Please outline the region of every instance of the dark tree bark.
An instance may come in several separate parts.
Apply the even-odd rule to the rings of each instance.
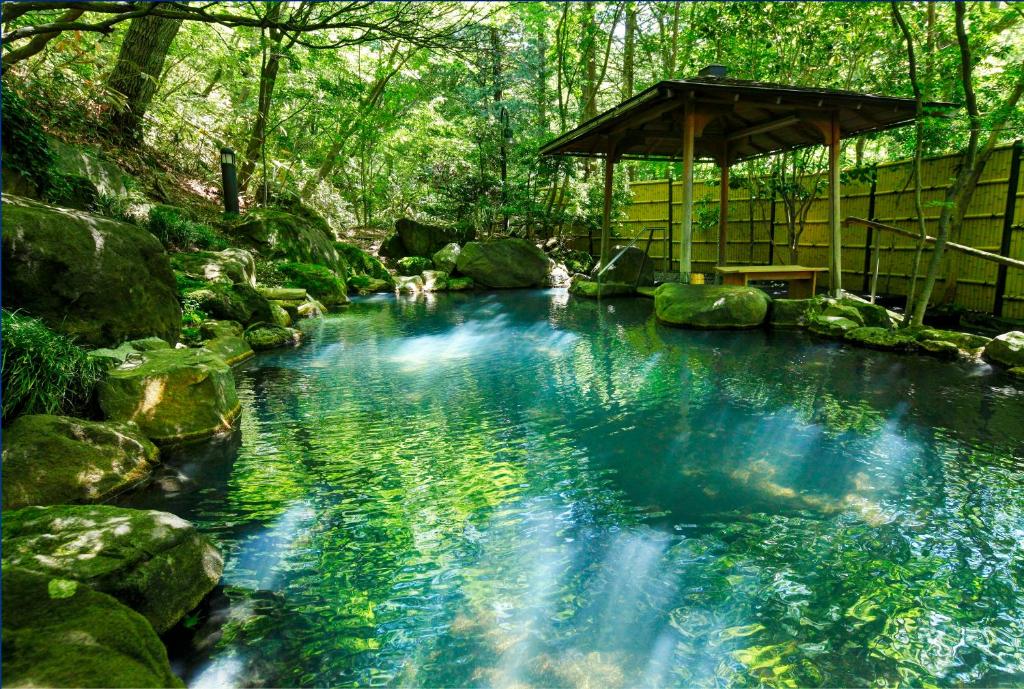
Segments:
[[[3,67],[7,68],[19,62],[35,55],[42,51],[50,41],[60,35],[60,30],[47,33],[39,34],[33,37],[29,43],[16,49],[4,53],[2,60]],[[80,9],[70,9],[58,18],[57,22],[69,22],[77,20],[85,11]]]
[[[109,87],[126,98],[123,105],[112,111],[109,122],[112,133],[123,142],[133,146],[142,142],[142,124],[144,116],[156,92],[159,79],[169,49],[181,25],[181,19],[168,19],[155,16],[143,16],[132,19],[120,50],[117,61],[108,80]]]

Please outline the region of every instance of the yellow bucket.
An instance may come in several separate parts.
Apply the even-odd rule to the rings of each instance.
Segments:
[[[689,284],[694,285],[700,285],[705,284],[704,274],[700,273],[691,273],[690,276]]]

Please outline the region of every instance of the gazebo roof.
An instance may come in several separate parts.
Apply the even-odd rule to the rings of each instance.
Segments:
[[[881,96],[841,90],[802,87],[713,76],[699,76],[691,79],[662,81],[546,144],[540,150],[541,154],[589,157],[605,157],[610,140],[615,140],[617,157],[639,159],[677,159],[682,157],[682,118],[687,102],[706,117],[706,123],[694,138],[695,158],[717,160],[728,145],[729,164],[770,154],[824,143],[819,122],[830,121],[833,114],[838,115],[841,138],[903,126],[915,120],[915,103],[913,99]],[[945,109],[954,106],[950,103],[928,102],[925,109]]]

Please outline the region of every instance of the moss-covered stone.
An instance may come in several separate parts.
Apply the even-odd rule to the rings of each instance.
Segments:
[[[119,366],[131,358],[141,360],[141,353],[128,343],[124,342],[116,348],[101,348],[89,351],[87,354],[90,359],[100,362],[103,367],[108,368]]]
[[[313,264],[295,263],[280,263],[277,268],[287,277],[286,287],[303,288],[311,296],[326,305],[343,305],[349,302],[345,283],[331,270],[327,267]]]
[[[925,339],[917,343],[919,350],[920,351],[942,359],[952,360],[957,358],[961,355],[961,350],[955,343],[942,340],[929,340]]]
[[[439,291],[443,291],[448,289],[448,282],[449,278],[447,273],[443,271],[426,270],[421,273],[423,281],[423,289],[428,292]]]
[[[456,268],[458,255],[461,251],[461,246],[457,243],[453,242],[448,244],[433,254],[432,260],[435,267],[439,270],[452,274]]]
[[[159,241],[145,230],[132,225],[78,211],[50,206],[14,196],[3,195],[3,256],[2,285],[4,308],[23,309],[57,331],[74,336],[80,343],[97,347],[115,346],[125,340],[154,335],[170,343],[177,342],[181,326],[181,310],[177,297],[175,280],[167,257]]]
[[[147,619],[112,597],[72,580],[57,578],[4,563],[2,576],[3,638],[3,685],[10,687],[185,687],[171,671],[165,647]]]
[[[160,338],[153,337],[130,340],[127,344],[135,350],[140,352],[144,352],[171,348],[169,344]]]
[[[247,328],[244,335],[252,349],[259,351],[298,344],[301,340],[301,332],[292,328],[269,323],[258,323]]]
[[[143,615],[159,634],[167,631],[199,603],[219,581],[224,566],[219,552],[191,523],[169,513],[101,505],[57,505],[45,507],[28,507],[4,512],[2,524],[5,563],[52,577],[75,581],[112,596]]]
[[[396,233],[391,235],[383,241],[379,249],[379,255],[387,258],[396,259],[402,258],[409,255],[399,235]]]
[[[422,256],[408,256],[398,260],[395,265],[400,276],[405,276],[420,275],[423,271],[432,269],[432,263],[430,259]]]
[[[473,290],[475,287],[473,280],[469,277],[449,277],[447,281],[447,291],[462,291]]]
[[[589,280],[577,275],[571,280],[569,291],[571,295],[594,299],[618,296],[634,296],[636,292],[632,284],[613,282],[599,282]]]
[[[365,295],[375,293],[392,291],[394,288],[394,279],[382,280],[362,275],[351,276],[348,281],[348,286],[350,290],[360,295]]]
[[[1024,331],[1010,331],[994,338],[986,345],[983,351],[983,357],[989,361],[1008,368],[1024,367]]]
[[[396,281],[395,288],[398,293],[417,293],[422,292],[424,287],[423,278],[418,274],[413,276],[399,276]]]
[[[337,248],[329,227],[321,219],[295,214],[272,208],[264,208],[250,211],[228,229],[239,241],[254,249],[264,256],[302,263],[323,265],[331,269],[343,279],[347,279],[347,264]]]
[[[852,329],[845,332],[844,337],[847,341],[872,348],[893,351],[912,351],[918,349],[918,341],[912,336],[902,331],[886,328],[865,326]]]
[[[254,356],[254,352],[244,337],[236,335],[223,335],[204,341],[203,347],[223,359],[230,367],[243,362]]]
[[[985,347],[991,339],[980,335],[949,330],[920,326],[906,329],[907,333],[912,335],[919,341],[942,341],[954,344],[957,348],[970,352],[975,352]]]
[[[308,297],[307,300],[300,304],[296,308],[296,314],[298,318],[317,318],[322,316],[327,313],[327,307],[311,297]]]
[[[258,291],[247,284],[241,283],[232,285],[224,283],[211,283],[205,287],[187,292],[184,296],[195,301],[201,311],[215,319],[237,321],[244,324],[269,320],[272,316],[269,301]]]
[[[307,296],[306,288],[301,288],[289,287],[285,288],[277,287],[260,287],[258,290],[260,294],[269,299],[277,301],[303,301]]]
[[[2,508],[6,510],[32,505],[48,505],[66,503],[93,503],[104,502],[148,480],[159,459],[158,449],[134,427],[126,424],[96,422],[68,417],[44,415],[26,415],[19,418],[3,431],[3,453]]]
[[[364,276],[391,283],[393,279],[384,264],[375,256],[354,245],[344,242],[335,242],[335,246],[345,259],[349,269],[349,276]]]
[[[49,138],[49,146],[53,156],[53,171],[57,174],[81,177],[87,179],[99,193],[112,196],[125,197],[129,194],[128,188],[133,183],[131,177],[117,164],[102,157],[100,153],[87,147],[66,143],[54,138]]]
[[[244,329],[238,321],[206,319],[200,325],[200,331],[203,338],[210,339],[225,336],[234,336],[238,337],[242,336]]]
[[[864,301],[847,297],[839,300],[838,304],[847,307],[855,309],[860,315],[860,320],[866,326],[872,327],[889,328],[893,326],[893,321],[884,307]],[[845,314],[837,314],[846,317]]]
[[[788,328],[793,327],[797,328],[808,327],[810,316],[822,313],[823,308],[822,301],[816,298],[808,299],[773,299],[771,304],[770,323],[773,327]]]
[[[192,279],[210,282],[226,282],[230,284],[242,283],[256,287],[256,266],[252,253],[244,249],[230,248],[219,252],[202,251],[172,254],[170,258],[172,267],[176,270]]]
[[[686,285],[678,283],[665,283],[655,291],[655,310],[657,319],[664,324],[703,329],[733,329],[757,327],[765,321],[771,300],[766,293],[754,287],[719,285]]]
[[[837,302],[833,302],[826,305],[822,315],[826,317],[840,317],[854,322],[859,326],[864,326],[865,322],[860,310],[850,305]]]
[[[204,438],[230,430],[241,409],[230,367],[221,357],[205,349],[177,349],[147,352],[141,363],[128,363],[110,371],[98,387],[99,406],[108,420],[136,423],[145,435],[158,444],[168,444]]]
[[[601,282],[628,284],[632,285],[637,284],[638,277],[640,285],[654,285],[654,264],[645,254],[643,250],[635,246],[627,247],[620,245],[615,245],[610,252],[611,258],[623,252],[615,261],[613,265],[601,274]]]
[[[404,249],[404,256],[431,256],[449,244],[454,243],[462,243],[472,238],[472,232],[468,233],[451,228],[430,225],[403,218],[395,222],[396,234],[400,239]]]
[[[481,242],[470,242],[464,245],[457,259],[457,269],[461,274],[471,277],[476,284],[491,288],[545,287],[551,262],[545,253],[533,244],[525,240],[516,238],[505,238]]]
[[[812,315],[808,320],[808,327],[810,331],[823,336],[842,338],[848,331],[863,327],[860,323],[841,316],[821,314],[823,315]]]

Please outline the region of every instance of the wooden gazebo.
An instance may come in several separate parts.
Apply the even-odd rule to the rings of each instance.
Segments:
[[[799,87],[729,78],[723,66],[711,65],[694,78],[660,82],[543,146],[540,154],[604,158],[604,212],[600,252],[601,265],[609,259],[612,182],[615,162],[621,159],[657,159],[683,161],[683,203],[680,264],[681,281],[689,282],[692,251],[693,177],[695,159],[715,161],[721,169],[718,265],[724,265],[726,240],[729,167],[736,162],[814,145],[829,146],[830,249],[829,254],[830,293],[838,295],[841,290],[840,180],[840,139],[907,125],[915,120],[916,108],[914,99],[887,97],[840,90]],[[927,108],[946,107],[946,103],[925,103]]]

